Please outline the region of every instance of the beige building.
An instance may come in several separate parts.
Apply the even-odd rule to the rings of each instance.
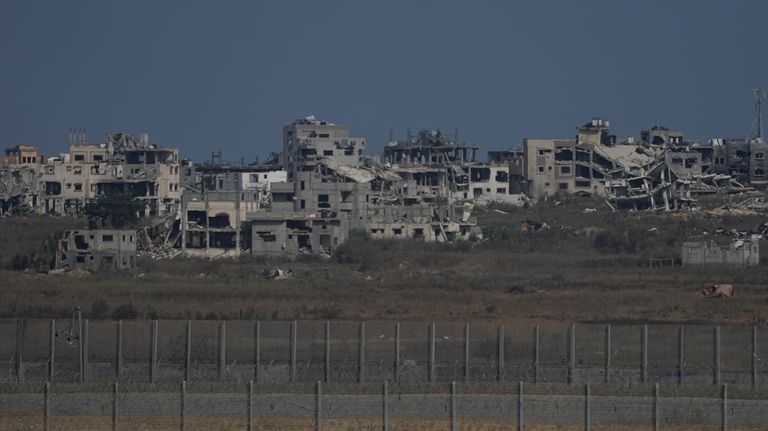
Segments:
[[[318,120],[310,116],[296,121],[283,127],[283,143],[282,164],[288,175],[288,180],[292,181],[298,171],[312,171],[319,161],[325,158],[334,159],[339,165],[358,166],[362,164],[362,155],[366,144],[364,138],[354,137],[349,136],[349,128],[345,125],[340,125]]]
[[[55,263],[56,269],[68,270],[78,268],[94,271],[107,269],[120,270],[134,268],[137,248],[136,230],[79,230],[77,231],[65,231],[63,237],[59,242]]]
[[[149,142],[147,135],[143,134],[136,137],[123,133],[109,134],[105,144],[88,144],[81,138],[70,142],[69,152],[57,158],[50,159],[42,166],[40,177],[42,194],[39,211],[49,214],[79,214],[89,200],[94,199],[98,196],[111,193],[129,193],[146,203],[146,216],[161,215],[175,210],[178,205],[181,194],[178,149],[159,148]]]

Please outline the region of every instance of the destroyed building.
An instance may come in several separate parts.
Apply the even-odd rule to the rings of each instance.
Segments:
[[[682,248],[682,265],[731,265],[756,266],[760,264],[759,247],[759,241],[747,239],[724,240],[720,241],[714,240],[700,239],[702,240],[690,240],[683,243]]]
[[[0,198],[5,206],[20,204],[29,206],[32,211],[43,214],[64,215],[80,215],[87,202],[99,196],[115,192],[129,193],[146,204],[146,216],[161,215],[176,211],[180,195],[178,150],[158,147],[150,142],[146,133],[136,136],[124,133],[109,133],[105,143],[88,143],[83,132],[69,132],[69,152],[44,160],[33,147],[19,146],[8,152],[5,161],[0,168],[0,178],[11,178],[2,181],[5,192],[0,191]]]
[[[305,118],[299,119],[283,127],[282,166],[287,172],[289,181],[293,181],[298,171],[311,171],[319,160],[326,158],[332,158],[342,165],[351,166],[359,166],[362,162],[362,155],[366,145],[364,138],[350,137],[348,126],[318,120],[312,115]]]
[[[459,143],[458,129],[451,135],[435,130],[422,130],[413,138],[409,132],[404,140],[391,139],[385,147],[382,160],[385,165],[401,176],[407,187],[416,190],[416,194],[427,200],[444,199],[456,203],[468,200],[481,205],[493,202],[519,204],[524,200],[520,184],[520,177],[522,173],[522,158],[520,153],[506,152],[497,152],[494,159],[488,163],[482,163],[475,160],[479,147]]]
[[[284,147],[290,154],[283,157],[284,168],[288,173],[288,181],[273,183],[270,189],[270,205],[246,215],[251,234],[251,254],[258,255],[266,254],[331,253],[355,230],[365,231],[375,238],[419,238],[429,241],[449,241],[479,235],[479,231],[469,211],[460,210],[461,214],[458,218],[453,215],[455,211],[446,199],[440,203],[437,198],[447,198],[451,158],[437,151],[409,152],[407,157],[397,156],[401,164],[386,163],[382,165],[361,156],[365,140],[348,137],[347,127],[309,118],[284,126]],[[433,141],[436,147],[444,147],[441,135],[424,132],[421,138]],[[465,157],[452,148],[453,157]],[[337,137],[345,148],[336,148]],[[410,157],[422,159],[416,163]]]
[[[137,250],[136,230],[123,230],[85,230],[65,231],[62,238],[59,242],[55,262],[55,268],[61,270],[69,270],[77,268],[91,271],[106,270],[122,270],[134,268]]]
[[[529,195],[536,199],[552,197],[559,193],[606,197],[614,207],[626,209],[681,209],[695,205],[695,198],[704,194],[727,192],[732,193],[752,190],[729,175],[718,173],[713,159],[716,149],[699,143],[686,141],[682,132],[660,127],[641,132],[642,141],[636,142],[632,137],[620,142],[609,130],[609,121],[596,117],[590,122],[578,127],[576,139],[524,139],[524,145],[526,182]]]

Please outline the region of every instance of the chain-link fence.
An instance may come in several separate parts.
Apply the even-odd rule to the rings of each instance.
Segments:
[[[520,430],[695,430],[742,431],[765,430],[768,423],[768,388],[725,384],[720,386],[638,385],[634,386],[600,385],[466,383],[401,384],[371,383],[260,384],[229,382],[183,382],[179,384],[116,383],[110,384],[80,383],[0,383],[0,429],[83,431],[100,430],[264,430],[277,431],[300,430]]]
[[[70,320],[0,320],[0,382],[141,382],[164,383],[218,381],[225,380],[264,383],[353,383],[395,381],[400,383],[499,382],[606,384],[767,384],[759,341],[766,328],[753,326],[546,324],[501,324],[489,322],[295,321],[91,321],[74,319]]]

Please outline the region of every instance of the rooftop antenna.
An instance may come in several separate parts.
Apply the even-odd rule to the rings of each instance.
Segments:
[[[454,143],[455,145],[459,145],[459,128],[460,127],[456,126],[454,132]]]
[[[753,91],[755,102],[755,118],[752,125],[750,129],[750,137],[754,138],[760,142],[763,142],[763,131],[762,108],[763,104],[766,99],[766,93],[764,89],[760,88],[755,88]],[[751,134],[754,129],[755,133]]]

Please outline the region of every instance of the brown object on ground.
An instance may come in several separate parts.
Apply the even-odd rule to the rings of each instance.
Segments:
[[[704,289],[702,294],[706,297],[717,298],[727,298],[733,296],[733,285],[729,284],[716,284],[711,286]]]

